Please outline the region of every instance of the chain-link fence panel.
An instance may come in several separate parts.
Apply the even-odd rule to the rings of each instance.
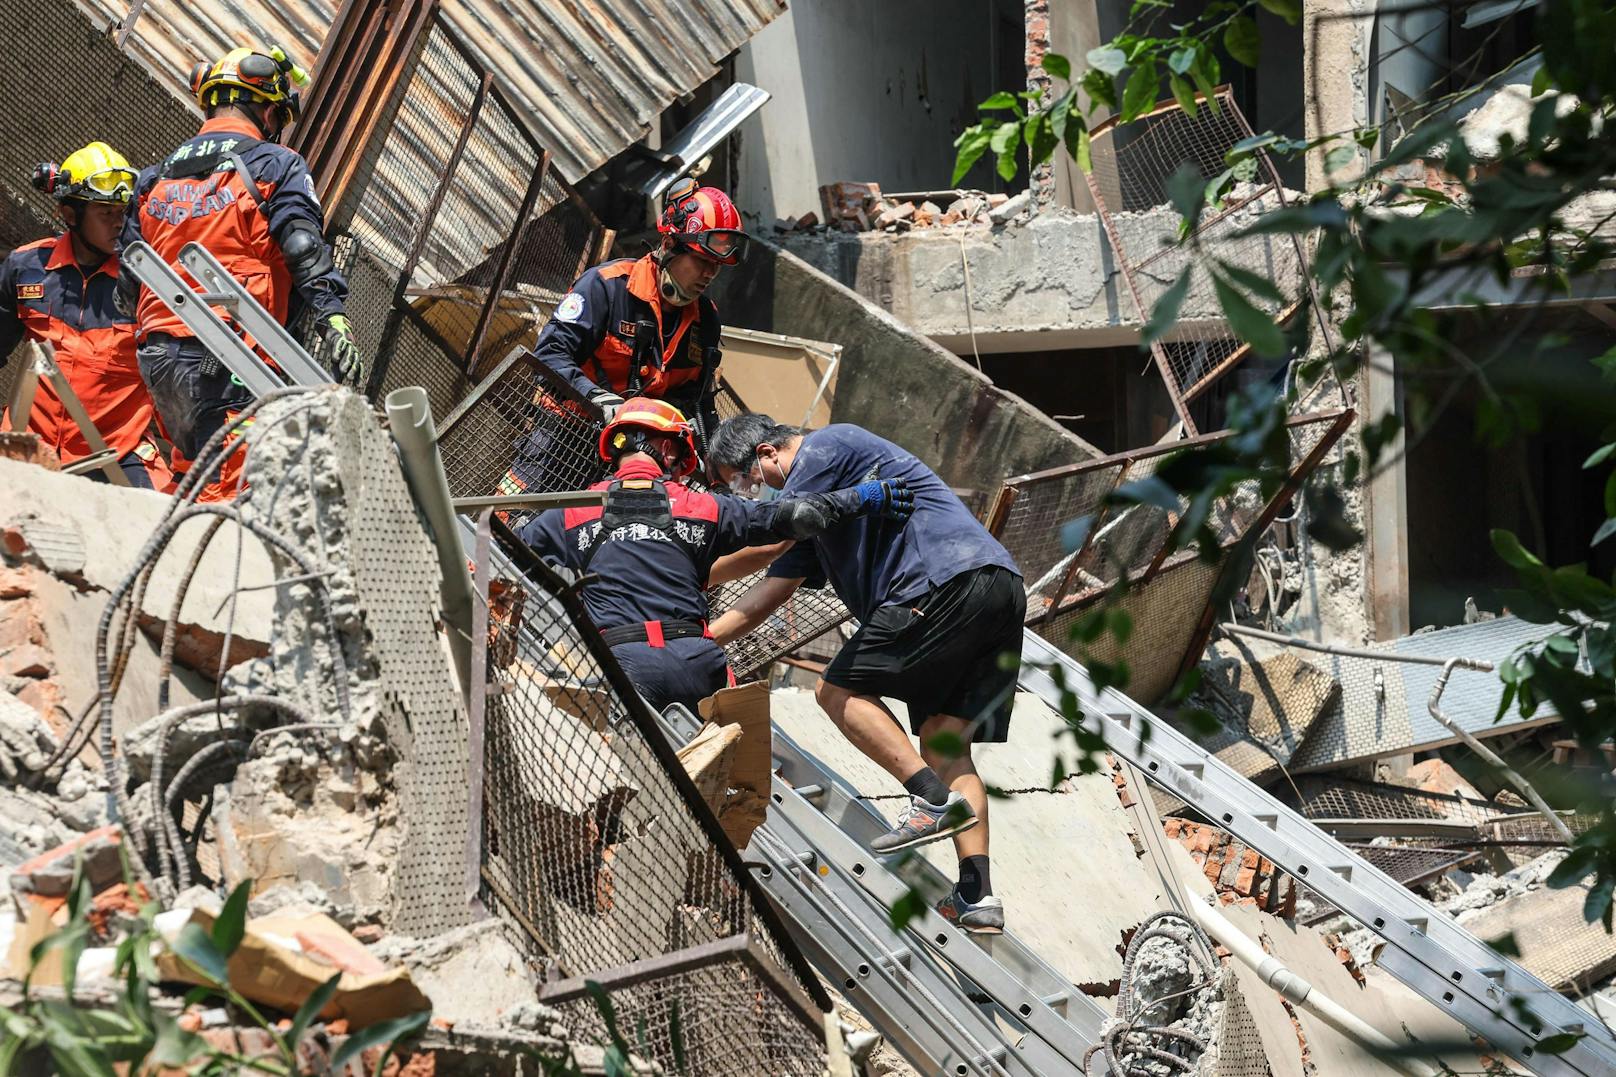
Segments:
[[[1354,417],[1350,409],[1293,417],[1287,421],[1290,461],[1266,498],[1257,479],[1241,483],[1209,505],[1206,520],[1216,541],[1217,551],[1202,551],[1197,540],[1180,542],[1176,531],[1189,503],[1158,488],[1147,496],[1113,498],[1118,489],[1149,479],[1176,453],[1211,447],[1233,435],[1225,433],[1159,445],[1007,479],[988,513],[987,529],[1004,544],[1022,569],[1028,597],[1027,622],[1043,637],[1075,656],[1070,632],[1089,608],[1120,585],[1127,588],[1121,604],[1133,616],[1134,636],[1122,643],[1106,636],[1087,645],[1090,659],[1127,662],[1133,676],[1129,693],[1150,701],[1172,685],[1184,657],[1203,646],[1211,624],[1204,614],[1222,569],[1223,554],[1256,527],[1266,528],[1314,469],[1325,462]]]
[[[578,597],[502,525],[493,521],[509,575],[500,581],[503,599],[490,607],[474,661],[473,741],[481,737],[485,810],[481,861],[488,902],[521,932],[541,973],[541,999],[569,1006],[576,1021],[599,1025],[583,983],[593,979],[609,992],[616,1022],[637,1053],[666,1072],[820,1074],[825,1064],[818,1015],[829,1007],[823,990],[758,889],[657,722],[586,617]],[[477,579],[491,585],[496,561],[480,557]]]
[[[1198,313],[1181,317],[1168,336],[1150,348],[1187,432],[1197,432],[1187,405],[1242,361],[1251,351],[1224,323],[1208,266],[1219,261],[1272,279],[1282,301],[1252,294],[1250,301],[1278,323],[1287,320],[1310,299],[1302,244],[1293,237],[1245,234],[1262,214],[1286,205],[1286,193],[1268,156],[1258,148],[1233,169],[1226,192],[1204,211],[1191,237],[1178,243],[1178,215],[1171,207],[1169,180],[1180,168],[1193,167],[1206,183],[1230,171],[1227,153],[1253,133],[1226,86],[1201,101],[1192,115],[1175,102],[1165,102],[1129,124],[1101,123],[1091,134],[1092,169],[1085,177],[1140,321],[1147,319],[1156,301],[1186,273],[1190,278],[1180,311]]]

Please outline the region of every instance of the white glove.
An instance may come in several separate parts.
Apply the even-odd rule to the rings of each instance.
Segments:
[[[611,423],[617,412],[625,402],[624,398],[607,390],[601,390],[590,397],[591,402],[600,407],[603,414],[603,421],[607,424]]]

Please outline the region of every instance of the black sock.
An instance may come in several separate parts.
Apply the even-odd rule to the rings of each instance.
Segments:
[[[940,806],[946,802],[950,791],[932,768],[924,766],[902,784],[909,794],[920,797],[929,803]]]
[[[958,889],[965,901],[973,903],[979,902],[984,896],[991,894],[989,859],[988,855],[977,855],[963,858],[960,862]]]

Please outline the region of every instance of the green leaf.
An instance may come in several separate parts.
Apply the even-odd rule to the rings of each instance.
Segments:
[[[1085,173],[1091,173],[1093,169],[1090,135],[1085,127],[1079,130],[1075,146],[1072,150],[1073,157],[1081,170]]]
[[[1168,66],[1171,73],[1179,75],[1187,75],[1193,67],[1196,59],[1196,45],[1192,45],[1177,49],[1168,57]]]
[[[1583,463],[1583,469],[1590,469],[1599,465],[1616,453],[1616,441],[1605,445],[1593,452]]]
[[[1595,869],[1597,852],[1593,847],[1586,845],[1578,845],[1553,869],[1545,881],[1547,886],[1557,889],[1562,889],[1576,884],[1584,877]]]
[[[233,890],[211,929],[211,937],[215,947],[227,960],[238,948],[245,933],[245,924],[251,883],[244,881]]]
[[[1221,270],[1229,276],[1236,284],[1255,295],[1283,307],[1286,301],[1275,282],[1268,278],[1239,266],[1219,260],[1218,264]]]
[[[1547,1037],[1537,1042],[1535,1050],[1540,1054],[1557,1055],[1562,1053],[1576,1045],[1585,1034],[1566,1032]]]
[[[1616,891],[1616,876],[1606,875],[1598,879],[1585,896],[1583,912],[1585,921],[1592,922],[1604,920],[1609,913],[1612,903],[1613,891]]]
[[[1235,335],[1250,344],[1257,355],[1264,357],[1280,357],[1285,353],[1286,347],[1283,333],[1269,316],[1260,311],[1223,277],[1213,273],[1213,284],[1223,313]]]
[[[1081,84],[1091,103],[1090,110],[1094,107],[1103,105],[1114,112],[1118,109],[1118,102],[1115,78],[1100,70],[1090,68],[1082,78]]]
[[[980,124],[963,132],[956,144],[957,148],[956,164],[951,182],[957,186],[989,147],[991,136],[990,132]]]
[[[958,733],[949,730],[945,730],[934,734],[926,739],[925,744],[934,754],[953,759],[961,757],[965,750],[965,743]]]
[[[1150,111],[1156,102],[1159,90],[1159,79],[1154,63],[1147,63],[1134,68],[1128,78],[1124,91],[1120,123],[1127,123]]]
[[[391,1045],[415,1035],[428,1024],[432,1011],[422,1011],[371,1025],[353,1034],[331,1055],[330,1069],[334,1072],[340,1072],[343,1066],[370,1048],[384,1043]],[[382,1066],[378,1065],[377,1072],[381,1072]]]
[[[982,111],[1012,109],[1017,107],[1017,98],[1008,91],[999,91],[978,105],[978,109]]]
[[[1090,50],[1086,55],[1086,59],[1090,67],[1098,70],[1109,76],[1114,76],[1121,72],[1127,65],[1127,55],[1120,49],[1113,46],[1106,46]]]
[[[1172,94],[1182,110],[1191,118],[1197,117],[1199,111],[1194,90],[1190,84],[1177,74],[1169,74],[1169,84]]]
[[[1014,179],[1018,168],[1017,151],[1020,145],[1021,125],[1017,123],[1004,123],[994,133],[990,145],[997,158],[997,172],[1006,181]]]
[[[1232,58],[1249,68],[1255,68],[1259,65],[1261,46],[1261,36],[1256,23],[1251,17],[1242,15],[1232,19],[1224,33],[1223,42],[1225,49]]]
[[[1119,608],[1113,611],[1110,618],[1110,629],[1119,646],[1125,646],[1131,636],[1133,625],[1131,615],[1125,610]]]
[[[1531,85],[1531,97],[1539,97],[1550,88],[1552,77],[1547,67],[1541,67],[1535,72]]]
[[[901,932],[909,922],[926,911],[927,904],[923,896],[916,889],[910,888],[894,902],[890,912],[890,925],[895,932]]]
[[[1522,570],[1539,569],[1543,568],[1543,562],[1524,549],[1519,540],[1512,532],[1496,528],[1490,532],[1492,544],[1499,557],[1512,567]]]
[[[1192,267],[1186,267],[1175,282],[1159,296],[1141,333],[1141,350],[1146,350],[1176,324],[1184,300],[1187,294],[1191,280]]]
[[[1343,144],[1330,149],[1325,157],[1324,167],[1327,174],[1332,174],[1349,166],[1357,159],[1358,151],[1356,146],[1349,144]]]
[[[1301,4],[1296,0],[1259,0],[1260,7],[1284,19],[1291,25],[1296,25],[1301,17]]]
[[[227,960],[219,951],[209,934],[198,924],[193,922],[186,924],[173,945],[174,953],[215,986],[223,987],[228,984]]]
[[[1170,203],[1186,223],[1189,230],[1193,230],[1201,215],[1206,193],[1206,186],[1199,170],[1193,163],[1185,162],[1180,164],[1167,181],[1166,187]]]
[[[312,992],[297,1011],[287,1036],[287,1043],[295,1053],[304,1032],[326,1006],[335,993],[342,977],[340,970]]]
[[[1614,534],[1616,534],[1616,518],[1608,518],[1601,525],[1590,542],[1590,546],[1594,546],[1598,545]]]
[[[670,1003],[668,1034],[674,1058],[675,1071],[680,1074],[688,1074],[688,1066],[679,1000],[675,999]]]
[[[1070,80],[1071,68],[1070,61],[1063,55],[1055,53],[1047,53],[1041,61],[1042,68],[1056,79]]]

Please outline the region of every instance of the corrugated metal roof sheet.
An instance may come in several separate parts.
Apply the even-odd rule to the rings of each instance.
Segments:
[[[529,120],[564,178],[574,182],[644,136],[665,107],[717,74],[717,63],[786,9],[781,0],[443,0],[442,14],[461,34],[472,52],[494,70],[515,103],[528,110]],[[182,0],[145,0],[127,46],[183,95],[191,65],[237,46],[281,42],[302,62],[312,62],[337,10],[336,0],[221,0],[202,13]],[[81,0],[94,17],[111,22],[123,21],[130,6],[123,0]]]

